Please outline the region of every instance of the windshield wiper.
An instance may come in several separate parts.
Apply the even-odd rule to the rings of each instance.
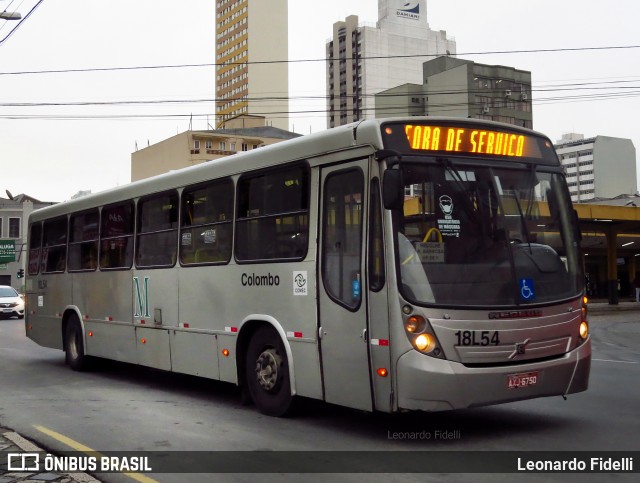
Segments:
[[[526,239],[526,242],[528,246],[530,254],[532,254],[531,243],[531,239],[529,231],[523,211],[521,205],[518,195],[517,190],[513,190],[513,197],[516,203],[520,217],[523,233]]]

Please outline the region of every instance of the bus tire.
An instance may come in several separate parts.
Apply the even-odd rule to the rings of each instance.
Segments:
[[[245,374],[248,391],[254,403],[260,412],[267,415],[280,417],[285,415],[292,409],[293,397],[291,393],[291,385],[289,371],[289,363],[283,342],[279,335],[272,327],[262,326],[254,333],[249,343],[246,356]]]
[[[65,329],[64,348],[65,346],[65,362],[73,371],[84,371],[89,369],[90,362],[90,358],[85,355],[83,335],[80,324],[76,316],[74,315],[69,320]]]

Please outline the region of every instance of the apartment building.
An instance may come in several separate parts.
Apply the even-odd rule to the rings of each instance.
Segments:
[[[264,146],[300,136],[299,134],[266,125],[266,118],[258,116],[241,116],[230,120],[225,123],[226,128],[222,129],[199,131],[186,131],[142,149],[136,151],[131,154],[131,182],[171,171],[191,166],[241,152],[259,148]]]
[[[287,0],[217,0],[216,8],[216,127],[223,127],[228,120],[241,115],[260,115],[266,117],[268,125],[282,129],[288,129],[289,120],[288,83],[288,13]]]

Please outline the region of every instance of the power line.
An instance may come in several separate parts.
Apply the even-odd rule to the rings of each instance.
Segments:
[[[31,15],[40,5],[45,0],[39,0],[32,8],[15,26],[4,38],[0,39],[0,45],[2,45],[13,33],[19,29],[19,28]]]
[[[384,59],[394,59],[438,57],[442,54],[417,54],[411,55],[370,56],[364,57],[336,58],[281,60],[264,61],[185,64],[142,66],[109,67],[64,69],[0,72],[0,75],[30,75],[76,73],[125,71],[167,69],[190,68],[219,67],[237,65],[254,65],[286,63],[290,64],[324,62]],[[625,45],[623,46],[583,47],[571,48],[541,49],[519,50],[487,51],[456,53],[455,56],[518,54],[549,53],[585,51],[598,51],[632,49],[639,49],[640,45]],[[36,6],[44,0],[40,0]]]
[[[294,96],[267,95],[258,97],[251,97],[241,96],[217,100],[213,98],[173,99],[125,100],[103,101],[82,101],[16,102],[0,102],[0,107],[71,107],[137,105],[182,104],[198,104],[237,101],[258,102],[281,101],[326,101],[330,99],[330,95],[308,95]],[[635,93],[640,87],[640,79],[635,80],[621,80],[601,82],[557,84],[532,88],[531,93],[571,92],[586,91],[622,91],[620,92],[605,92],[599,96],[620,96],[626,93]],[[425,91],[421,94],[432,96],[464,94],[477,95],[485,94],[489,95],[503,92],[505,89],[491,88],[466,89],[462,86],[458,89],[453,86],[453,88]],[[400,93],[383,95],[386,99],[395,97],[403,98],[407,95]],[[364,93],[359,95],[360,99],[374,98],[376,94]],[[603,84],[617,84],[634,82],[637,85],[600,85]],[[537,98],[534,102],[539,102],[545,98]]]

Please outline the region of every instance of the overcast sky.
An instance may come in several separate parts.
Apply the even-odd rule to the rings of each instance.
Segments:
[[[14,194],[25,193],[42,200],[63,201],[80,190],[98,191],[130,182],[130,152],[187,130],[193,113],[193,129],[206,129],[214,120],[215,71],[213,67],[192,67],[56,73],[23,73],[51,70],[101,69],[215,63],[215,0],[45,0],[0,47],[0,196],[7,189]],[[445,31],[457,41],[458,57],[482,63],[505,65],[532,72],[534,128],[549,135],[554,142],[567,132],[630,138],[640,150],[640,48],[629,48],[640,45],[640,3],[636,0],[583,1],[575,0],[427,0],[429,27]],[[289,60],[323,59],[326,40],[331,36],[333,23],[355,13],[363,23],[374,24],[377,19],[377,0],[327,0],[313,3],[297,0],[289,2]],[[290,97],[326,95],[324,62],[297,62],[290,65]],[[291,116],[290,129],[304,134],[326,129],[325,115],[317,114]],[[39,0],[0,0],[0,9],[16,10],[25,15]],[[107,102],[109,106],[21,106],[16,104]],[[292,111],[326,108],[324,101],[315,104],[293,100],[290,106]],[[199,102],[112,105],[119,101],[165,101],[170,100]],[[577,49],[572,51],[498,54],[485,52],[546,50],[550,49]],[[0,20],[0,42],[17,24]],[[593,50],[604,47],[626,47]]]

